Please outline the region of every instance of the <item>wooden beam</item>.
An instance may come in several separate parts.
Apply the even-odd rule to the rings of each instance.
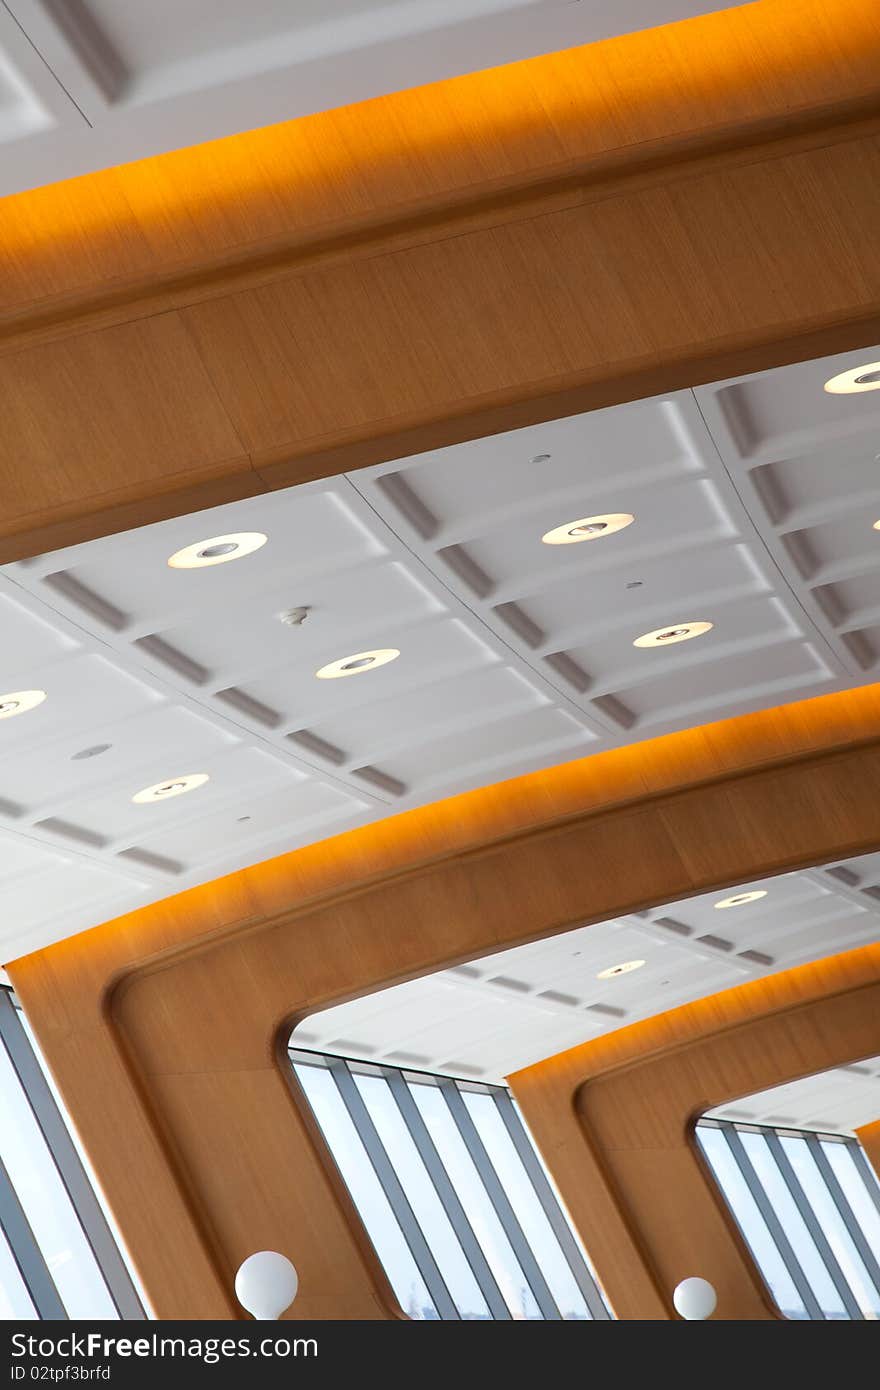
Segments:
[[[0,368],[5,423],[0,440],[0,562],[461,439],[793,360],[866,345],[880,339],[880,274],[874,249],[880,212],[880,19],[868,1],[775,0],[518,64],[160,157],[2,200],[0,234],[4,252]]]
[[[297,1103],[282,1055],[292,1021],[334,1002],[540,937],[702,891],[876,848],[880,773],[880,687],[865,687],[620,749],[456,797],[317,844],[166,900],[8,965],[10,973],[160,1317],[233,1317],[232,1279],[239,1260],[262,1245],[285,1249],[301,1269],[298,1317],[399,1317],[393,1297],[304,1106]],[[880,972],[877,949],[767,979],[762,996],[785,1006],[847,980],[863,981]],[[602,1278],[607,1254],[589,1242]],[[545,1151],[555,1172],[559,1158],[551,1144]]]

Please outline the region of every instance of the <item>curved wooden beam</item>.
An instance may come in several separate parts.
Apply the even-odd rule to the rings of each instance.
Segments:
[[[874,249],[880,210],[880,106],[876,92],[880,23],[871,0],[850,0],[844,25],[828,0],[774,0],[513,65],[139,162],[0,201],[4,273],[0,304],[0,390],[5,404],[0,454],[0,563],[310,479],[537,421],[880,340],[880,271]]]
[[[278,1052],[292,1020],[344,998],[580,924],[744,880],[875,849],[880,798],[880,687],[867,687],[737,719],[600,755],[429,806],[304,849],[175,897],[11,964],[9,969],[160,1316],[234,1317],[231,1293],[233,1269],[254,1247],[280,1245],[294,1257],[303,1278],[297,1317],[395,1316],[391,1294],[307,1116],[294,1102]],[[804,976],[795,970],[762,982],[782,1001]]]
[[[710,1280],[718,1293],[717,1319],[750,1320],[780,1317],[692,1136],[694,1120],[707,1110],[756,1092],[875,1055],[880,1049],[880,945],[872,945],[738,987],[624,1029],[511,1076],[511,1087],[550,1165],[619,1317],[638,1319],[673,1318],[672,1291],[682,1278],[697,1274]]]

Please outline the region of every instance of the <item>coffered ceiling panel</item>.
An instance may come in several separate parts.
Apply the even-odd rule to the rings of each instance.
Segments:
[[[320,0],[162,0],[7,0],[0,4],[0,195],[11,192],[439,79],[713,11],[717,0],[618,0],[613,7],[594,0],[341,0],[330,6]]]
[[[743,1098],[734,1103],[708,1112],[712,1117],[731,1120],[741,1123],[849,1134],[859,1128],[880,1120],[880,1057],[874,1057]]]
[[[822,384],[854,363],[848,356],[626,405],[474,441],[130,531],[0,568],[0,958],[4,959],[255,861],[432,800],[642,738],[876,679],[880,546],[877,447],[880,393],[828,396]],[[719,952],[666,932],[665,947],[716,978]],[[800,922],[804,950],[836,949],[819,902]],[[724,971],[751,969],[743,951],[765,949],[730,923]],[[69,867],[69,893],[51,889]]]
[[[653,1014],[812,959],[876,940],[880,932],[880,853],[817,869],[754,882],[587,927],[577,926],[547,940],[508,950],[325,1010],[304,1020],[293,1033],[295,1045],[389,1064],[496,1082],[522,1067]],[[853,1097],[838,1073],[834,1095],[823,1096],[825,1129],[830,1115],[851,1117],[874,1105],[874,1118],[880,1118],[880,1062],[867,1066],[874,1083],[873,1101],[864,1084]],[[756,1119],[782,1102],[754,1099],[712,1113]],[[803,1116],[814,1102],[806,1102],[795,1114]]]

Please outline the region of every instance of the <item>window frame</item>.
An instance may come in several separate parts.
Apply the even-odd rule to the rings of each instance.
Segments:
[[[373,1245],[365,1220],[349,1192],[342,1169],[326,1139],[296,1070],[300,1067],[318,1067],[331,1073],[339,1098],[362,1143],[440,1320],[455,1320],[462,1316],[415,1214],[405,1187],[395,1170],[355,1080],[358,1075],[381,1078],[425,1172],[442,1207],[487,1308],[489,1320],[510,1320],[514,1315],[447,1168],[441,1149],[434,1141],[411,1088],[421,1086],[434,1088],[445,1102],[444,1116],[454,1127],[499,1229],[504,1235],[542,1320],[562,1320],[563,1313],[542,1271],[540,1261],[527,1238],[462,1095],[471,1091],[491,1097],[533,1194],[538,1212],[547,1224],[548,1235],[556,1242],[586,1310],[582,1320],[609,1320],[613,1315],[511,1096],[506,1087],[309,1050],[291,1043],[286,1051],[296,1094],[320,1137],[326,1161],[340,1180],[389,1285],[393,1282]],[[392,1287],[396,1307],[401,1302]]]
[[[755,1249],[748,1229],[716,1170],[715,1164],[700,1140],[700,1131],[718,1131],[774,1246],[809,1320],[872,1320],[862,1307],[855,1288],[833,1248],[834,1234],[827,1230],[782,1141],[791,1140],[802,1142],[815,1170],[814,1179],[821,1183],[830,1205],[835,1209],[841,1230],[860,1256],[877,1299],[875,1317],[880,1320],[880,1253],[872,1251],[856,1215],[833,1169],[823,1144],[843,1145],[851,1155],[857,1175],[880,1214],[880,1184],[855,1137],[836,1133],[722,1119],[714,1116],[700,1116],[693,1124],[694,1147],[704,1171],[751,1260],[767,1296],[780,1317],[791,1320],[778,1303]],[[773,1169],[773,1179],[782,1183],[812,1244],[809,1253],[817,1257],[845,1312],[842,1318],[831,1317],[811,1279],[808,1264],[798,1252],[799,1234],[785,1229],[770,1194],[744,1146],[741,1135],[759,1136]]]

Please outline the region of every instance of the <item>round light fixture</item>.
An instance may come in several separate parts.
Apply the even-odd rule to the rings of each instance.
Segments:
[[[195,789],[207,783],[209,779],[209,774],[189,774],[175,778],[170,778],[139,791],[132,797],[132,801],[137,804],[151,804],[167,800]]]
[[[666,646],[689,640],[709,632],[713,627],[713,623],[706,621],[691,621],[657,629],[642,635],[633,641],[633,646],[641,648],[649,648]]]
[[[172,568],[189,569],[213,566],[244,557],[261,548],[267,541],[268,537],[263,533],[245,532],[217,536],[194,543],[176,552],[166,562]]]
[[[377,668],[396,659],[400,654],[399,649],[379,649],[371,651],[355,653],[327,664],[316,671],[316,676],[321,679],[334,679],[353,675]]]
[[[673,1294],[673,1304],[680,1317],[686,1320],[705,1320],[711,1317],[717,1305],[717,1296],[714,1286],[708,1281],[700,1277],[692,1276],[681,1281],[676,1287]]]
[[[873,524],[873,529],[880,531],[880,518]]]
[[[851,394],[880,389],[880,362],[874,362],[854,368],[839,374],[827,381],[824,385],[825,392],[832,394]]]
[[[542,537],[542,543],[550,545],[567,545],[595,539],[613,534],[632,524],[635,517],[631,514],[618,513],[616,514],[604,514],[570,521],[545,533]]]
[[[41,690],[29,690],[7,693],[0,696],[0,719],[11,718],[35,708],[47,698],[46,692]]]
[[[551,459],[551,453],[540,453],[530,458],[530,462],[533,466],[547,462]]]
[[[718,901],[714,905],[715,909],[725,909],[744,905],[761,899],[767,895],[767,890],[753,890],[735,894]]]
[[[642,958],[625,962],[608,968],[598,973],[596,979],[603,980],[612,978],[629,973],[642,967],[647,963]]]
[[[236,1296],[241,1305],[257,1320],[278,1320],[293,1302],[296,1297],[299,1282],[297,1272],[292,1262],[280,1253],[272,1251],[259,1251],[248,1257],[240,1266],[236,1275],[234,1285]]]

